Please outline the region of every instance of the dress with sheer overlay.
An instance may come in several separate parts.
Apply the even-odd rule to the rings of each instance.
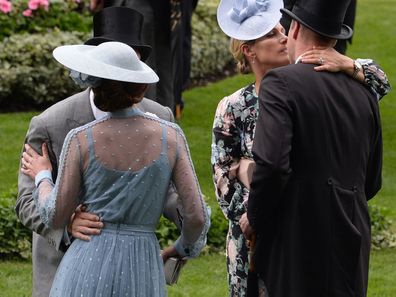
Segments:
[[[169,183],[173,181],[180,196],[183,213],[183,222],[181,235],[174,245],[180,254],[190,257],[197,256],[205,243],[209,219],[183,133],[177,125],[143,113],[139,109],[129,108],[121,111],[114,112],[103,118],[71,131],[66,138],[60,158],[59,174],[55,186],[49,179],[44,179],[39,185],[34,196],[44,222],[53,228],[64,228],[78,204],[84,203],[87,207],[87,211],[99,214],[105,226],[100,235],[91,237],[89,242],[74,240],[65,255],[57,271],[49,296],[167,296],[159,245],[154,232],[163,210]]]

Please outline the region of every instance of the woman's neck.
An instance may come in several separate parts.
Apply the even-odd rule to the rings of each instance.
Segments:
[[[260,86],[262,80],[268,71],[269,70],[261,70],[259,71],[254,71],[255,79],[255,85],[256,93],[258,96],[259,92]]]

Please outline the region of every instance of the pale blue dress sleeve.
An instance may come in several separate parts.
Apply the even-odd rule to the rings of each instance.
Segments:
[[[82,174],[80,152],[80,146],[75,130],[70,131],[65,140],[60,157],[57,180],[54,184],[47,174],[42,173],[36,180],[38,186],[33,194],[34,199],[39,211],[41,219],[46,226],[56,229],[63,228],[67,225],[75,209],[79,203],[79,197]]]
[[[197,257],[206,244],[207,235],[210,225],[210,208],[205,204],[195,172],[186,140],[182,131],[178,128],[177,135],[177,150],[176,161],[173,173],[173,180],[181,199],[181,203],[183,208],[183,221],[181,231],[181,236],[175,241],[175,248],[182,257],[192,258]]]

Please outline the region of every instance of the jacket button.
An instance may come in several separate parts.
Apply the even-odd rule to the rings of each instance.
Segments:
[[[329,179],[327,181],[328,185],[332,185],[333,182],[331,178],[327,178]]]
[[[357,192],[357,186],[353,186],[352,190],[355,192]]]

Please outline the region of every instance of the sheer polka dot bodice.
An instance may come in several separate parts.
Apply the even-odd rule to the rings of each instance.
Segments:
[[[60,164],[57,182],[54,186],[47,179],[40,183],[38,194],[38,202],[42,217],[45,223],[55,228],[61,228],[67,224],[76,206],[81,203],[87,204],[89,211],[99,214],[105,223],[132,225],[154,230],[162,213],[169,183],[173,181],[180,196],[183,210],[183,225],[180,240],[187,251],[199,238],[203,229],[203,222],[208,220],[208,216],[193,167],[184,135],[177,125],[143,113],[139,109],[131,108],[112,113],[108,116],[71,131],[66,138],[60,158]]]

